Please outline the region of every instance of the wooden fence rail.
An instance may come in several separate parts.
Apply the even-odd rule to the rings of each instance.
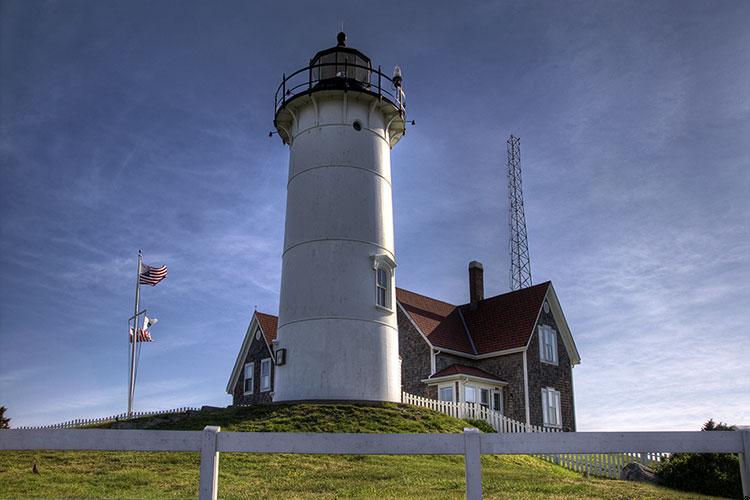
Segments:
[[[13,429],[0,431],[0,450],[83,450],[200,452],[199,499],[204,500],[217,499],[219,457],[221,452],[282,453],[311,454],[464,455],[467,499],[482,499],[481,454],[552,454],[562,457],[579,454],[607,455],[629,453],[635,450],[658,450],[674,452],[721,453],[739,453],[743,495],[750,495],[750,431],[718,432],[620,432],[566,433],[512,433],[484,434],[474,429],[465,429],[464,434],[365,434],[220,432],[220,428],[210,426],[201,431],[170,431],[91,429],[69,430],[25,430]]]

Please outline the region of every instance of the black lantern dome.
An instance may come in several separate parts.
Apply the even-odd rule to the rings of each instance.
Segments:
[[[315,88],[369,88],[372,67],[370,58],[358,50],[346,46],[346,35],[343,31],[337,34],[337,45],[333,47],[317,52],[310,62],[310,66],[312,73],[312,80],[318,82]]]

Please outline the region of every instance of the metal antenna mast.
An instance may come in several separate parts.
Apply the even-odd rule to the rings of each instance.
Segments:
[[[516,290],[530,286],[532,283],[523,198],[520,156],[520,138],[511,135],[507,142],[508,190],[509,201],[510,251],[511,262],[510,271],[510,290]]]

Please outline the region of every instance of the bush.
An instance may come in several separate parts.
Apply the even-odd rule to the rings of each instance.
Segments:
[[[660,463],[656,468],[656,473],[663,480],[663,485],[680,490],[733,498],[742,498],[738,456],[734,454],[726,454],[708,453],[704,454],[684,453],[675,453]],[[732,431],[736,428],[721,423],[716,424],[710,419],[701,430],[706,431]]]
[[[487,422],[483,420],[465,419],[467,423],[485,433],[492,433],[496,432],[494,428]]]

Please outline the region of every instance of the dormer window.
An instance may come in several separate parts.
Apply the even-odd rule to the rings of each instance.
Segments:
[[[557,343],[557,338],[556,331],[548,325],[544,325],[539,327],[540,360],[545,363],[557,365],[558,364]]]
[[[393,311],[393,278],[395,263],[388,255],[376,255],[372,257],[373,259],[373,264],[375,283],[375,307],[390,311]]]

